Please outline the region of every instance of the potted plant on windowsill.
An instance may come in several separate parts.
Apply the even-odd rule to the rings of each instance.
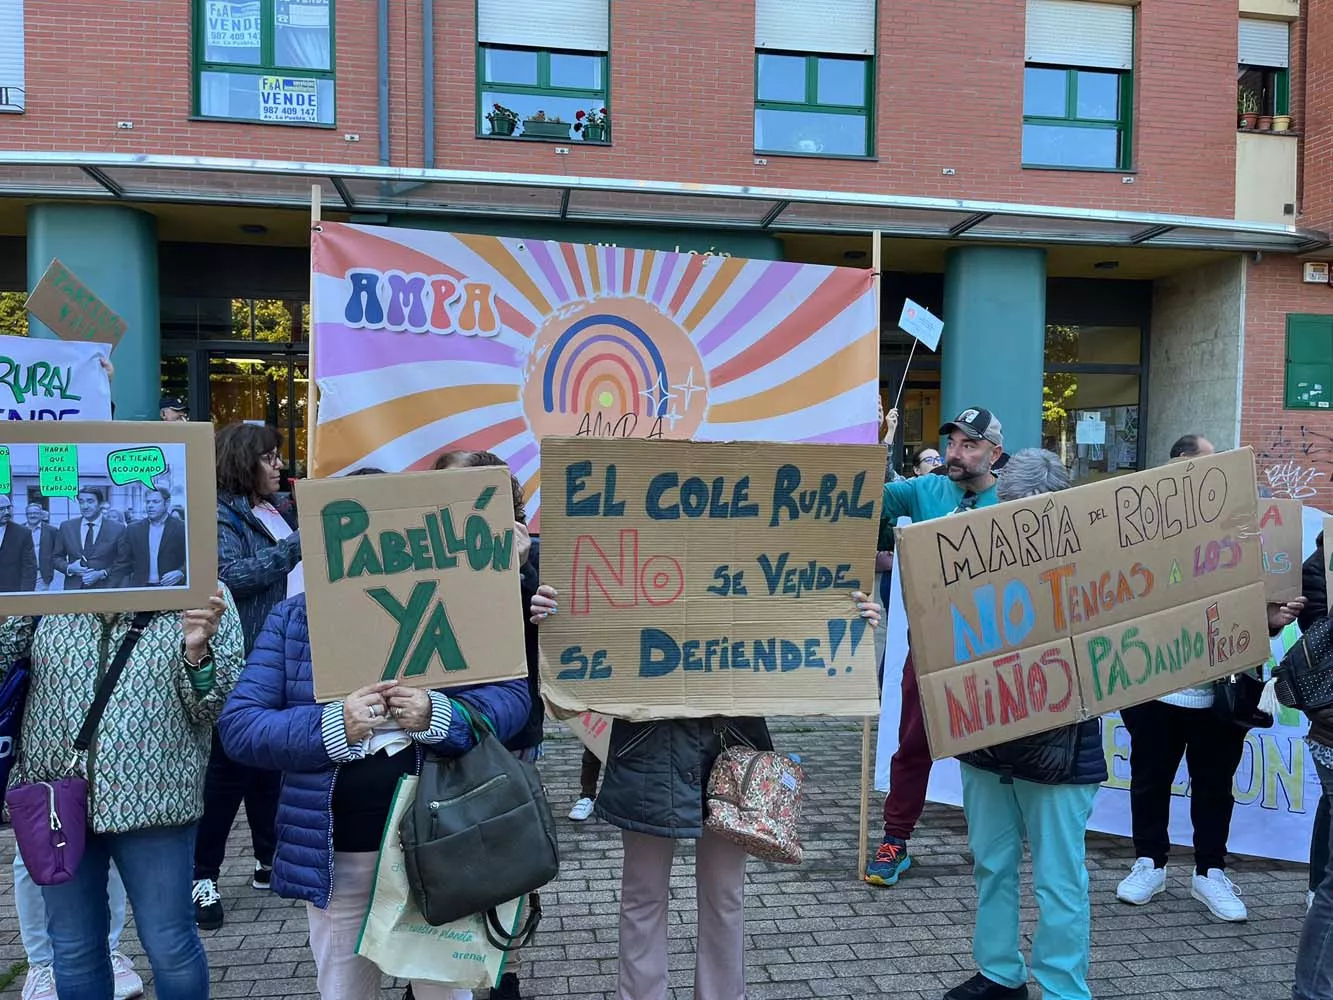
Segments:
[[[1260,115],[1258,119],[1257,126],[1258,130],[1263,131],[1271,131],[1273,124],[1273,116],[1269,115]]]
[[[1273,131],[1278,132],[1285,132],[1290,131],[1292,124],[1292,117],[1289,115],[1275,115],[1273,121]]]
[[[574,127],[575,132],[581,133],[584,141],[598,143],[607,141],[609,126],[609,114],[604,107],[599,110],[577,111]]]
[[[1241,88],[1238,93],[1238,107],[1240,127],[1247,129],[1254,129],[1258,123],[1259,115],[1259,105],[1260,95],[1254,90],[1250,88]]]
[[[498,136],[513,136],[518,120],[518,116],[516,112],[496,102],[491,110],[485,117],[491,128],[491,134]]]
[[[523,120],[523,136],[537,138],[569,138],[570,132],[570,124],[564,122],[558,115],[548,119],[545,112],[539,110],[534,116]]]

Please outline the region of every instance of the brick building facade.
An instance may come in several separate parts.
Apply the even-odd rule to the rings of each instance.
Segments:
[[[1323,505],[1332,505],[1333,420],[1310,388],[1292,409],[1286,316],[1333,316],[1333,288],[1303,281],[1304,263],[1319,259],[1333,225],[1333,112],[1324,78],[1333,71],[1333,14],[1310,0],[951,0],[833,0],[815,21],[800,0],[565,0],[192,0],[186,3],[3,0],[19,30],[1,34],[0,113],[0,291],[29,289],[57,255],[126,313],[136,331],[119,362],[118,407],[149,416],[160,383],[188,395],[195,417],[299,420],[293,388],[303,375],[308,186],[321,183],[328,218],[868,266],[871,231],[884,233],[883,382],[895,393],[908,346],[892,326],[906,296],[944,314],[942,354],[915,359],[904,396],[906,449],[928,442],[940,410],[963,400],[990,403],[1015,430],[1015,443],[1058,446],[1084,479],[1159,461],[1175,435],[1201,430],[1222,446],[1248,444]],[[498,136],[484,118],[492,90],[527,116],[538,105],[610,109],[608,141]],[[1101,451],[1078,444],[1074,425],[1090,416],[1106,420],[1122,437]],[[252,86],[307,108],[309,123],[248,107]],[[1015,283],[1033,291],[1024,309],[976,310],[990,289]],[[1289,131],[1236,127],[1250,88],[1265,118],[1290,118]],[[852,134],[862,143],[850,155],[827,152]],[[272,302],[287,319],[261,321]],[[1326,355],[1333,384],[1333,318]],[[862,66],[868,85],[848,84]]]

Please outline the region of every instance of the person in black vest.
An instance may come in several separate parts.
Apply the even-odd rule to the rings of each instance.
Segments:
[[[12,522],[13,507],[9,496],[0,494],[0,593],[28,593],[35,589],[36,567],[31,535],[28,529]]]
[[[32,502],[26,507],[27,525],[32,537],[36,570],[36,578],[35,589],[39,592],[50,590],[54,579],[55,572],[54,561],[54,553],[56,545],[56,531],[48,523],[46,510],[40,503]]]

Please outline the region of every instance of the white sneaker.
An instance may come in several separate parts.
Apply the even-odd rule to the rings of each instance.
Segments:
[[[1231,922],[1239,922],[1246,921],[1248,916],[1246,907],[1239,897],[1239,890],[1221,869],[1209,869],[1207,876],[1193,875],[1191,894],[1193,898],[1204,903],[1213,915],[1219,919]]]
[[[573,821],[580,822],[586,821],[592,816],[594,808],[594,801],[590,798],[583,797],[579,799],[572,808],[569,814],[569,819]]]
[[[1312,907],[1315,895],[1315,891],[1307,891],[1306,896],[1306,911],[1309,912]]]
[[[1135,905],[1143,905],[1165,890],[1166,868],[1156,868],[1152,860],[1148,858],[1138,858],[1133,866],[1129,875],[1119,883],[1116,893],[1117,898],[1123,902]]]
[[[52,966],[47,965],[30,966],[21,994],[21,1000],[56,1000],[55,985]]]
[[[129,1000],[144,996],[144,983],[134,970],[133,963],[131,959],[119,952],[113,952],[111,957],[114,974],[114,1000]]]

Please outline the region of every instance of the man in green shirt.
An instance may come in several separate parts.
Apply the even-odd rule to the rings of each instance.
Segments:
[[[996,504],[995,470],[1003,454],[1003,437],[1000,421],[986,408],[968,408],[940,428],[940,434],[949,438],[941,473],[888,482],[884,487],[879,549],[887,548],[897,521],[905,516],[919,522]],[[924,807],[932,760],[931,760],[910,648],[903,669],[899,743],[890,763],[890,791],[884,803],[884,837],[872,863],[867,867],[866,882],[881,886],[894,885],[911,864],[907,844]]]

